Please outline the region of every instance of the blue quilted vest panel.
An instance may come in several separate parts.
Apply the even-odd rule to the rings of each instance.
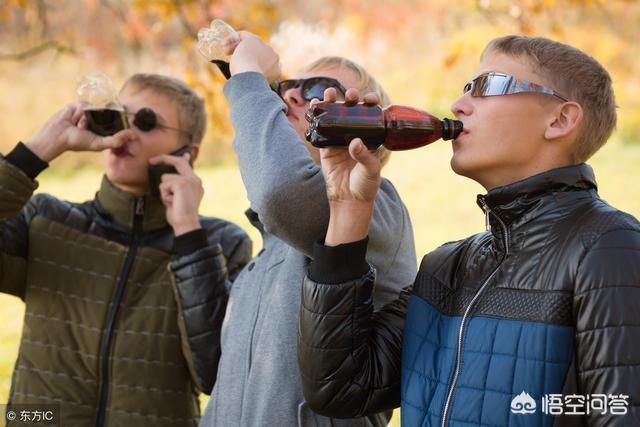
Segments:
[[[554,417],[542,413],[542,398],[544,394],[561,393],[573,354],[573,327],[479,316],[468,319],[464,339],[461,369],[448,417],[448,426],[455,427],[486,426],[552,426]],[[408,314],[404,331],[402,370],[401,405],[402,423],[404,427],[422,426],[439,427],[454,369],[456,347],[462,316],[445,316],[423,299],[415,295],[410,298]],[[534,413],[514,413],[511,409],[512,400],[523,392],[528,393],[537,405]]]

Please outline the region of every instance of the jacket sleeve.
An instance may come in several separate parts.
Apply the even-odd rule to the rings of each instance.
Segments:
[[[30,199],[38,185],[34,178],[47,164],[41,161],[21,143],[6,157],[0,157],[0,292],[11,294],[24,299],[26,282],[26,273],[29,239],[29,224],[36,212],[36,204]]]
[[[576,318],[576,363],[579,395],[607,395],[608,409],[606,416],[595,410],[586,417],[586,424],[592,426],[619,426],[640,425],[640,328],[640,311],[637,306],[640,299],[640,231],[636,228],[605,232],[587,251],[578,268],[576,290],[574,296],[574,314]],[[624,415],[616,415],[612,409],[614,400],[619,405],[617,411],[629,411]]]
[[[307,255],[311,255],[314,241],[321,237],[328,224],[329,212],[323,175],[319,166],[314,163],[305,146],[285,115],[287,105],[269,87],[264,77],[260,73],[248,72],[232,76],[224,90],[231,109],[230,116],[236,135],[232,146],[238,157],[240,171],[252,209],[257,213],[266,230]]]
[[[364,416],[398,407],[400,402],[401,357],[402,336],[410,288],[403,289],[398,298],[374,313],[372,297],[376,273],[370,266],[366,273],[357,278],[336,283],[323,283],[310,278],[314,276],[330,281],[345,278],[354,274],[341,275],[342,266],[316,259],[310,269],[310,275],[304,279],[299,323],[298,357],[304,397],[313,410],[322,415],[339,418],[347,418]],[[339,247],[333,250],[335,259],[344,258]]]
[[[269,87],[264,77],[260,73],[248,72],[235,75],[226,84],[224,91],[231,108],[231,121],[236,133],[233,146],[238,158],[240,172],[252,207],[267,231],[309,257],[313,257],[313,243],[325,235],[329,220],[329,209],[324,178],[320,166],[314,163],[304,143],[289,122],[285,114],[286,105]],[[368,260],[378,271],[378,281],[375,294],[375,307],[379,308],[397,297],[400,289],[411,284],[417,269],[412,227],[407,210],[392,184],[383,178],[375,203],[375,208],[369,230],[370,242]]]
[[[228,298],[228,290],[242,268],[251,258],[252,243],[248,236],[236,226],[228,225],[231,231],[220,236],[208,236],[203,228],[191,234],[191,244],[178,250],[178,257],[169,266],[172,273],[174,289],[179,310],[178,323],[181,335],[183,352],[193,380],[199,390],[207,394],[211,392],[216,379],[217,369],[221,352],[220,343],[220,335]]]

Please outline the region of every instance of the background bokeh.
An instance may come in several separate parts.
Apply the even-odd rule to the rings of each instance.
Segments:
[[[233,135],[222,90],[224,80],[218,71],[199,56],[194,47],[195,34],[214,18],[222,18],[237,29],[250,30],[271,41],[282,60],[284,75],[292,75],[298,68],[325,54],[341,55],[361,63],[383,84],[395,103],[416,106],[442,117],[450,115],[449,107],[476,66],[481,49],[493,37],[512,33],[547,36],[576,46],[597,58],[612,73],[619,109],[618,129],[608,144],[590,162],[595,168],[602,198],[639,218],[640,214],[640,145],[637,138],[640,132],[640,1],[632,0],[388,0],[381,2],[358,0],[231,0],[209,1],[185,0],[0,0],[0,152],[6,153],[20,140],[27,140],[47,118],[66,103],[74,102],[77,77],[98,68],[109,74],[118,86],[133,72],[156,72],[174,76],[188,81],[208,102],[209,125],[196,170],[203,178],[206,190],[201,213],[229,218],[244,227],[254,239],[256,252],[262,242],[242,214],[248,203],[230,146]],[[449,167],[450,147],[441,142],[409,153],[395,153],[384,173],[393,181],[411,212],[419,257],[443,242],[461,238],[484,228],[484,218],[474,199],[483,188],[452,173]],[[100,180],[99,156],[91,153],[69,153],[54,161],[50,168],[41,175],[39,191],[49,192],[65,200],[80,201],[93,197]],[[0,403],[6,402],[21,331],[24,307],[18,299],[0,294]]]

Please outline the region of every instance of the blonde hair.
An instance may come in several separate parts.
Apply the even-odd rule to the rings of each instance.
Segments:
[[[376,94],[380,101],[379,105],[383,107],[387,106],[391,104],[391,100],[389,96],[382,86],[361,66],[350,60],[339,56],[326,56],[320,58],[303,68],[301,71],[304,72],[314,71],[322,69],[337,68],[348,70],[354,74],[358,83],[358,88],[362,94],[372,92]],[[386,164],[390,158],[391,152],[380,145],[378,152],[382,167]]]
[[[580,104],[585,114],[578,130],[572,153],[573,160],[576,164],[586,161],[605,144],[616,127],[617,117],[615,99],[610,75],[603,66],[590,56],[574,47],[541,37],[531,37],[511,35],[494,39],[486,46],[481,58],[489,52],[503,53],[512,57],[524,60],[533,67],[533,71],[549,83],[554,89],[565,97]]]
[[[205,133],[207,120],[204,102],[187,84],[180,80],[171,77],[155,74],[148,74],[138,73],[130,77],[123,86],[122,91],[128,86],[133,86],[139,89],[147,89],[159,94],[165,95],[175,103],[177,107],[179,127],[191,134],[191,143],[196,144],[200,144]]]

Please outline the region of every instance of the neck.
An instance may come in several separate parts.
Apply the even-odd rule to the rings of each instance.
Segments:
[[[522,165],[500,171],[495,169],[490,170],[484,177],[475,180],[485,188],[487,192],[497,187],[511,184],[550,170],[575,165],[568,159],[558,157],[549,159],[541,159]]]
[[[145,187],[132,185],[132,186],[124,184],[116,183],[112,182],[113,186],[122,191],[130,193],[136,196],[142,196],[146,193],[147,189],[147,185],[143,186]]]

